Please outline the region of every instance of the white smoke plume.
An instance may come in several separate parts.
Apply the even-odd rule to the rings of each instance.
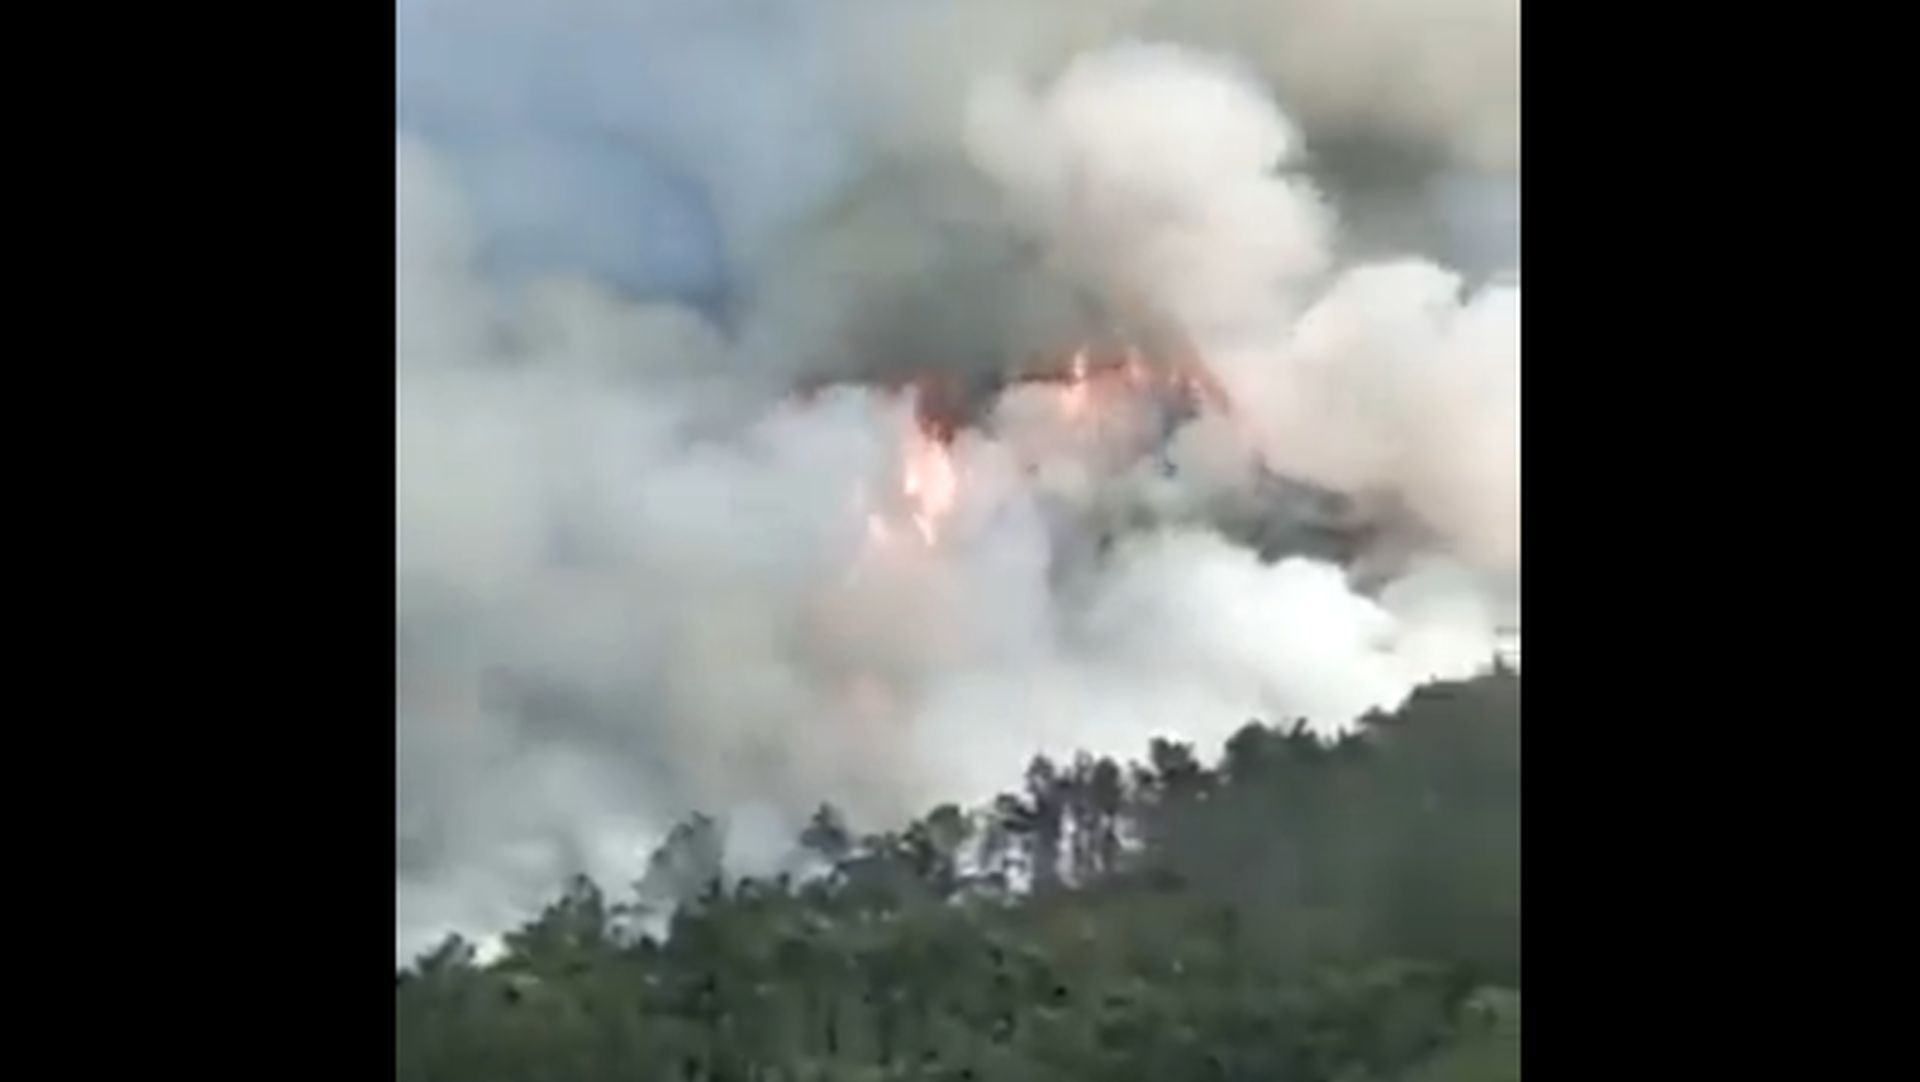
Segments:
[[[1004,788],[1035,751],[1137,755],[1154,734],[1213,744],[1251,717],[1340,725],[1430,679],[1480,668],[1518,616],[1518,285],[1480,285],[1417,256],[1358,264],[1343,240],[1339,193],[1310,178],[1318,126],[1441,145],[1453,179],[1515,163],[1514,3],[1002,3],[570,2],[533,9],[485,0],[403,0],[397,188],[398,949],[451,929],[497,930],[577,870],[620,884],[671,822],[696,808],[726,815],[737,859],[772,863],[807,810],[827,798],[872,824]],[[940,432],[904,384],[931,376],[972,381],[969,404]],[[1305,543],[1323,497],[1344,505],[1361,539],[1331,555]],[[1053,365],[1046,383],[1016,379],[1035,356]],[[1177,383],[1188,409],[1162,408]]]

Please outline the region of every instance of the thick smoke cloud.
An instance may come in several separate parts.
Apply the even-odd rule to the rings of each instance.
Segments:
[[[1369,249],[1442,246],[1448,263],[1479,274],[1515,253],[1511,228],[1518,197],[1518,0],[873,0],[566,0],[533,6],[504,0],[398,0],[398,120],[457,163],[488,234],[488,258],[511,270],[584,270],[639,293],[678,288],[716,305],[757,276],[755,264],[797,224],[881,164],[942,162],[958,152],[963,104],[982,73],[1049,74],[1080,53],[1128,38],[1175,41],[1238,57],[1274,88],[1313,139],[1315,164],[1336,178],[1350,229]]]
[[[754,2],[401,0],[397,169],[398,930],[403,952],[446,928],[497,929],[574,870],[619,882],[670,822],[696,807],[727,815],[735,852],[748,863],[778,861],[797,815],[828,797],[870,823],[1004,787],[1034,750],[1136,753],[1151,734],[1213,742],[1253,715],[1339,724],[1429,678],[1482,665],[1518,601],[1518,287],[1469,285],[1511,258],[1514,88],[1503,81],[1517,10],[1482,3],[1271,4]],[[1177,426],[1110,387],[1006,384],[1022,363],[1119,335],[1160,366],[1201,361],[1232,404]],[[1396,209],[1353,223],[1341,169],[1366,174],[1372,149],[1328,169],[1316,133],[1418,147],[1435,162],[1396,194],[1372,183],[1360,204]],[[981,382],[989,399],[948,447],[928,441],[896,382],[932,374]],[[1330,493],[1370,532],[1332,563],[1303,541]],[[1413,256],[1355,264],[1398,234],[1462,265],[1465,277]],[[1468,14],[1433,46],[1434,11]]]

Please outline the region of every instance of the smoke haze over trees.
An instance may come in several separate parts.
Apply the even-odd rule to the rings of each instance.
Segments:
[[[1499,674],[1421,690],[1402,709],[1337,738],[1249,723],[1207,764],[1186,744],[1156,740],[1144,762],[1034,759],[1022,788],[972,812],[943,805],[900,830],[862,834],[829,805],[817,810],[782,872],[762,879],[727,871],[724,823],[697,815],[677,827],[630,887],[610,894],[582,878],[482,963],[469,943],[450,939],[397,977],[398,1079],[965,1079],[1231,1079],[1496,1081],[1519,1078],[1519,677]]]

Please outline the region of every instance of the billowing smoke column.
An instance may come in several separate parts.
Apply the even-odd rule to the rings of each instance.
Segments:
[[[1044,5],[1023,34],[997,5],[930,5],[910,19],[896,6],[747,5],[792,18],[790,51],[726,33],[731,5],[567,3],[545,16],[403,1],[397,269],[399,932],[403,952],[448,928],[497,929],[575,870],[622,882],[669,823],[696,808],[727,816],[735,861],[775,861],[804,813],[824,798],[873,823],[1004,788],[1035,751],[1136,754],[1154,734],[1212,744],[1252,716],[1338,726],[1428,680],[1481,668],[1518,618],[1518,285],[1479,285],[1419,258],[1355,263],[1340,239],[1336,194],[1309,180],[1313,144],[1270,98],[1271,52],[1311,59],[1313,50],[1250,36],[1251,65],[1184,46],[1114,42],[1115,30],[1153,27],[1153,4]],[[725,67],[721,46],[780,58],[790,96],[728,95],[718,75],[691,111],[730,126],[709,141],[632,103],[652,99],[639,77],[453,110],[460,52],[406,46],[504,27],[538,43],[495,56],[500,80],[540,84],[599,20]],[[1313,113],[1431,137],[1477,168],[1510,164],[1484,69],[1436,64],[1432,71],[1481,73],[1424,97],[1353,93],[1311,66],[1291,79]],[[1347,56],[1397,56],[1417,23],[1387,19],[1375,38],[1334,8],[1295,3],[1294,26]],[[555,115],[614,134],[607,170],[564,148]],[[751,142],[804,131],[790,171],[756,175]],[[1238,6],[1198,3],[1184,39],[1229,36]],[[675,69],[657,42],[624,65],[581,61],[589,73]],[[625,181],[659,228],[605,193]],[[848,104],[855,90],[898,90],[886,106]]]

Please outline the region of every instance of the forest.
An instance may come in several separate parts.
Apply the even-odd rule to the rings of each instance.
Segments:
[[[729,873],[721,824],[703,815],[685,820],[615,896],[579,878],[483,963],[472,944],[454,937],[396,973],[396,1057],[399,1082],[855,1082],[901,1080],[1168,1082],[1501,1082],[1519,1079],[1520,931],[1519,676],[1503,668],[1470,681],[1436,684],[1335,738],[1292,724],[1247,723],[1209,763],[1189,745],[1157,739],[1140,762],[1034,759],[1020,788],[975,811],[942,805],[898,830],[863,834],[824,804],[796,843],[805,860],[788,873],[759,879]]]

